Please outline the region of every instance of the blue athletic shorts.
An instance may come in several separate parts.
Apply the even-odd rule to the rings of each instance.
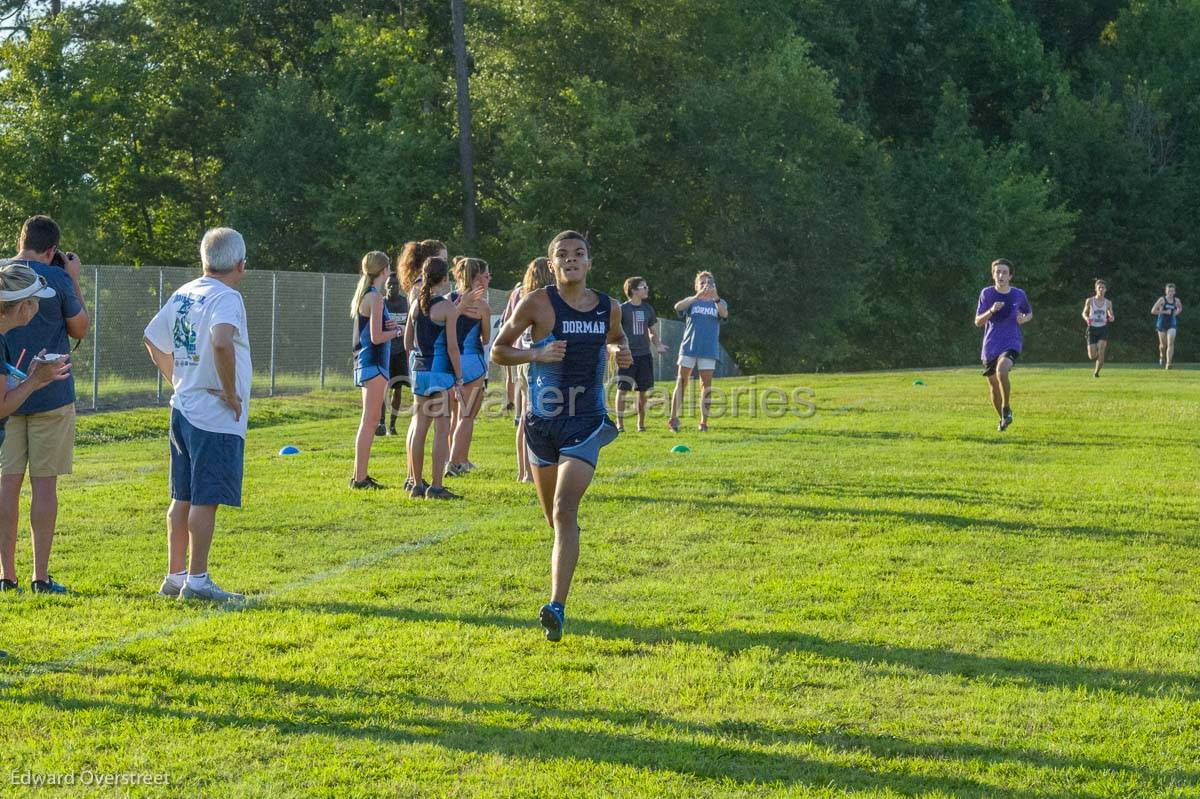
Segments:
[[[460,358],[463,384],[466,384],[485,376],[487,372],[487,363],[482,355],[464,353]]]
[[[453,373],[415,370],[412,374],[412,391],[416,396],[429,397],[448,390],[455,384],[455,378]]]
[[[596,466],[600,449],[617,438],[618,432],[613,422],[605,415],[595,415],[583,417],[567,416],[548,418],[527,414],[525,431],[528,454],[533,464],[540,467],[555,465],[565,456]]]
[[[244,439],[238,435],[205,431],[191,425],[178,410],[172,409],[169,437],[170,453],[169,486],[171,499],[199,505],[224,505],[239,507],[241,502],[244,456]]]
[[[364,347],[355,354],[354,373],[354,381],[356,386],[362,387],[370,380],[382,376],[386,381],[389,377],[388,364],[378,362],[375,357],[376,353]]]

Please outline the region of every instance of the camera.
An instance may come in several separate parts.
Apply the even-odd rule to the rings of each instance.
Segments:
[[[51,259],[50,264],[65,269],[67,260],[66,257],[66,253],[61,249],[57,249]]]

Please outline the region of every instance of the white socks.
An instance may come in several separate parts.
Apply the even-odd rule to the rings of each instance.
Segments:
[[[187,586],[194,589],[204,586],[208,577],[207,572],[196,574],[187,574]]]

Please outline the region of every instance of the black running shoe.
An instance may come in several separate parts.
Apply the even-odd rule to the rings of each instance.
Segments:
[[[369,474],[363,481],[356,481],[352,478],[349,483],[350,489],[361,490],[376,490],[385,488],[386,487],[376,481]]]
[[[462,497],[443,487],[433,487],[431,486],[426,488],[423,495],[425,499],[442,500],[460,500]]]
[[[387,429],[386,425],[381,422],[377,426],[375,434],[379,437],[386,437]]]
[[[1005,427],[1010,426],[1013,422],[1013,414],[1011,408],[1005,408],[1004,411]]]
[[[429,484],[423,481],[418,485],[414,485],[409,492],[410,497],[416,499],[421,499],[425,497],[426,493],[429,488]]]
[[[64,586],[56,582],[49,574],[46,581],[39,581],[35,580],[31,582],[31,589],[33,593],[66,594],[69,590]]]
[[[0,592],[12,592],[18,594],[23,593],[23,589],[20,588],[19,584],[16,580],[0,579]]]

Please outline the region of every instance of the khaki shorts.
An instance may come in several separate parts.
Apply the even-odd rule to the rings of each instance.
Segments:
[[[514,366],[514,379],[519,390],[523,390],[528,388],[529,381],[530,363],[523,363]]]
[[[0,453],[0,475],[23,475],[27,465],[30,477],[48,477],[72,473],[76,415],[75,404],[71,403],[49,411],[27,414],[14,414],[8,418],[5,429],[5,437]]]

